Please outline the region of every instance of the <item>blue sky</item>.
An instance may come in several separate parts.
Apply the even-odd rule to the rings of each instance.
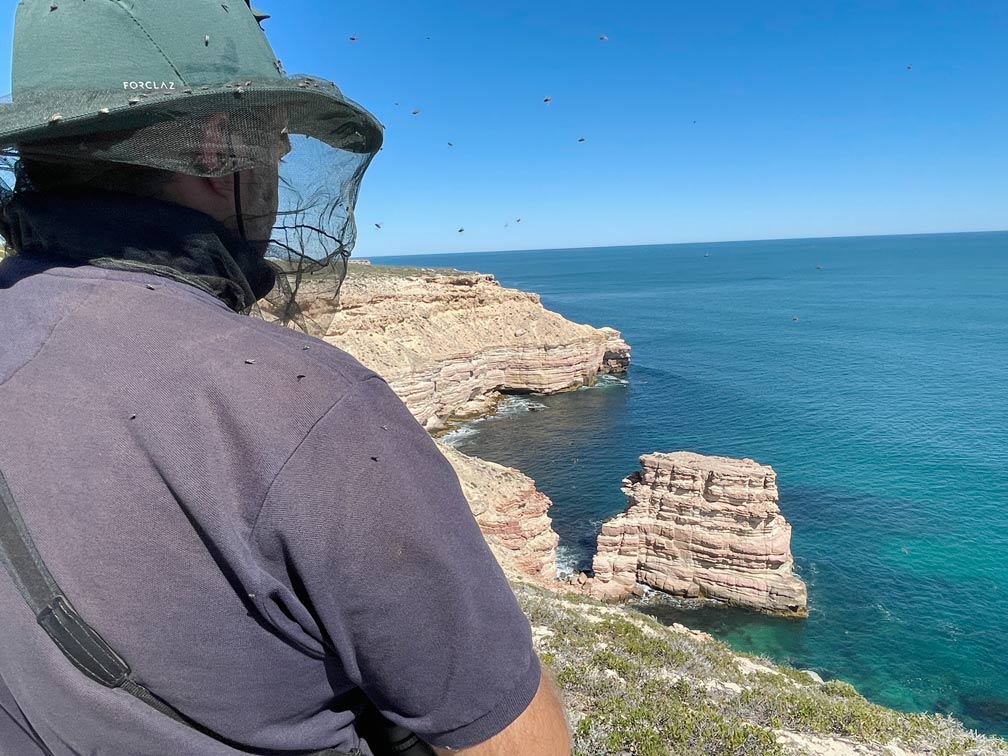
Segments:
[[[253,4],[274,15],[262,24],[289,73],[314,73],[332,80],[385,124],[385,147],[371,165],[359,196],[357,256],[797,237],[1005,229],[1008,225],[1008,2],[672,2],[523,1],[475,2],[365,0],[359,3],[258,0]],[[10,0],[2,31],[9,40],[14,3]],[[0,74],[9,82],[9,53]]]

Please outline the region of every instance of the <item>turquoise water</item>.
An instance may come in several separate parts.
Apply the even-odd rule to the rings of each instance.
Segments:
[[[588,568],[600,521],[623,510],[620,479],[637,468],[640,453],[680,450],[757,459],[776,468],[783,512],[794,527],[792,546],[798,572],[809,586],[810,615],[806,622],[775,620],[740,610],[674,604],[647,609],[661,618],[708,630],[733,646],[854,683],[868,698],[898,709],[950,712],[981,732],[1008,735],[1008,380],[1008,232],[782,241],[383,258],[378,263],[436,265],[494,273],[504,285],[540,292],[544,305],[575,321],[618,328],[633,350],[627,380],[534,400],[546,409],[530,413],[524,401],[499,417],[475,424],[457,443],[461,450],[523,469],[554,502],[551,513],[568,566]]]

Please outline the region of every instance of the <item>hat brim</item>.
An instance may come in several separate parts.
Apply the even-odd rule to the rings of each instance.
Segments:
[[[372,114],[342,94],[333,82],[312,76],[297,75],[265,81],[234,82],[215,86],[190,86],[161,82],[136,82],[139,86],[135,89],[66,92],[55,90],[16,95],[13,102],[0,104],[0,150],[19,145],[122,129],[142,128],[157,122],[249,107],[285,108],[289,133],[313,137],[333,147],[357,153],[376,153],[382,145],[382,126]]]

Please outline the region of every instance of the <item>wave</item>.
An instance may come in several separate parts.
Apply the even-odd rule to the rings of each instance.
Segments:
[[[885,618],[886,621],[891,622],[895,619],[891,610],[881,603],[877,603],[872,606]]]
[[[439,440],[448,446],[456,448],[465,441],[478,433],[478,428],[472,423],[466,423],[440,436]]]
[[[528,412],[547,410],[548,406],[525,396],[508,395],[498,403],[496,411],[492,417],[502,417],[511,416]]]
[[[491,415],[478,417],[459,423],[451,430],[438,437],[440,441],[449,446],[456,448],[479,432],[478,425],[488,420],[536,411],[547,410],[547,406],[524,396],[512,396],[505,396],[497,405],[496,411]]]
[[[606,389],[616,386],[626,386],[630,383],[627,378],[619,375],[611,374],[599,374],[593,384],[589,385],[583,385],[578,387],[577,391]]]
[[[576,551],[570,547],[565,545],[559,545],[556,550],[557,555],[556,560],[556,568],[558,578],[563,579],[578,572],[578,564],[579,560]]]

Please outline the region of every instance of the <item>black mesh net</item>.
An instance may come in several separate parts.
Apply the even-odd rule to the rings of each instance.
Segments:
[[[32,177],[45,176],[45,186],[102,186],[103,177],[124,165],[145,168],[155,184],[175,173],[206,177],[222,177],[240,173],[239,204],[242,212],[222,221],[244,235],[277,271],[277,284],[268,295],[246,310],[246,314],[291,326],[324,338],[338,306],[338,296],[356,236],[354,209],[363,176],[382,139],[376,122],[357,105],[343,98],[331,82],[303,76],[290,78],[288,89],[259,87],[253,82],[235,82],[224,91],[184,90],[172,93],[127,93],[129,106],[115,110],[100,105],[114,95],[122,101],[124,93],[88,94],[46,92],[35,112],[53,111],[39,134],[0,150],[0,205],[21,192],[39,191],[41,182],[26,175],[25,162],[32,167]],[[19,96],[19,113],[32,105]],[[318,97],[305,97],[307,89],[321,90]]]
[[[370,160],[369,156],[334,149],[310,137],[293,134],[290,138],[292,150],[279,165],[279,208],[266,255],[278,270],[278,285],[259,305],[258,316],[293,324],[311,334],[321,336],[326,334],[338,306],[339,289],[346,275],[348,261],[357,235],[353,213],[362,176]]]

